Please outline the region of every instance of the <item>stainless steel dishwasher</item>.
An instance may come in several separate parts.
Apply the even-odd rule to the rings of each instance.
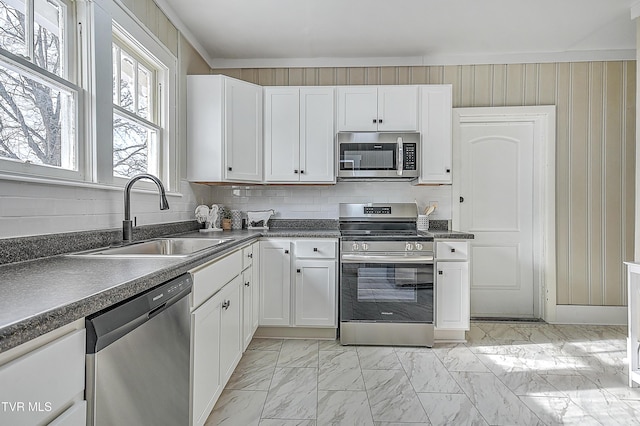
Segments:
[[[188,297],[192,287],[191,275],[185,274],[116,306],[87,318],[87,378],[88,424],[100,426],[115,425],[187,425],[189,421],[190,326],[189,303]]]

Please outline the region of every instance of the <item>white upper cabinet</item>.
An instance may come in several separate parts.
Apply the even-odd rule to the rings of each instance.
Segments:
[[[265,119],[264,124],[265,146],[265,182],[331,183],[335,182],[334,125],[334,89],[330,87],[266,87],[265,92]]]
[[[341,86],[337,88],[338,94],[338,131],[418,131],[418,86]]]
[[[188,89],[187,102],[187,176],[189,181],[200,182],[262,182],[262,148],[262,87],[250,83],[219,75],[187,76]]]
[[[452,182],[452,85],[425,85],[420,87],[421,108],[420,119],[420,130],[422,139],[421,146],[421,158],[419,183],[430,183],[443,184]]]

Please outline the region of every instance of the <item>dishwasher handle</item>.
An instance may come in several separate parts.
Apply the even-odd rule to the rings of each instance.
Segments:
[[[161,313],[191,293],[192,287],[192,279],[189,274],[185,274],[158,286],[142,294],[135,296],[129,300],[88,317],[85,321],[87,333],[87,354],[93,354],[105,348],[127,334]]]

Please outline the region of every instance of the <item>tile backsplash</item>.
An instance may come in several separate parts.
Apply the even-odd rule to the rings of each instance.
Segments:
[[[274,218],[299,218],[338,219],[338,203],[395,202],[417,202],[421,213],[429,203],[438,202],[438,207],[430,217],[434,219],[451,219],[452,195],[451,186],[414,186],[407,182],[339,182],[335,185],[327,186],[298,186],[294,185],[282,186],[218,186],[211,189],[213,203],[244,211],[274,209],[276,213]]]

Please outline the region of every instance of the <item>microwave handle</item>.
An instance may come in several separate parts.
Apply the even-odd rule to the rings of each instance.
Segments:
[[[398,156],[397,175],[402,177],[403,173],[404,157],[403,142],[403,138],[398,136],[397,141]]]

